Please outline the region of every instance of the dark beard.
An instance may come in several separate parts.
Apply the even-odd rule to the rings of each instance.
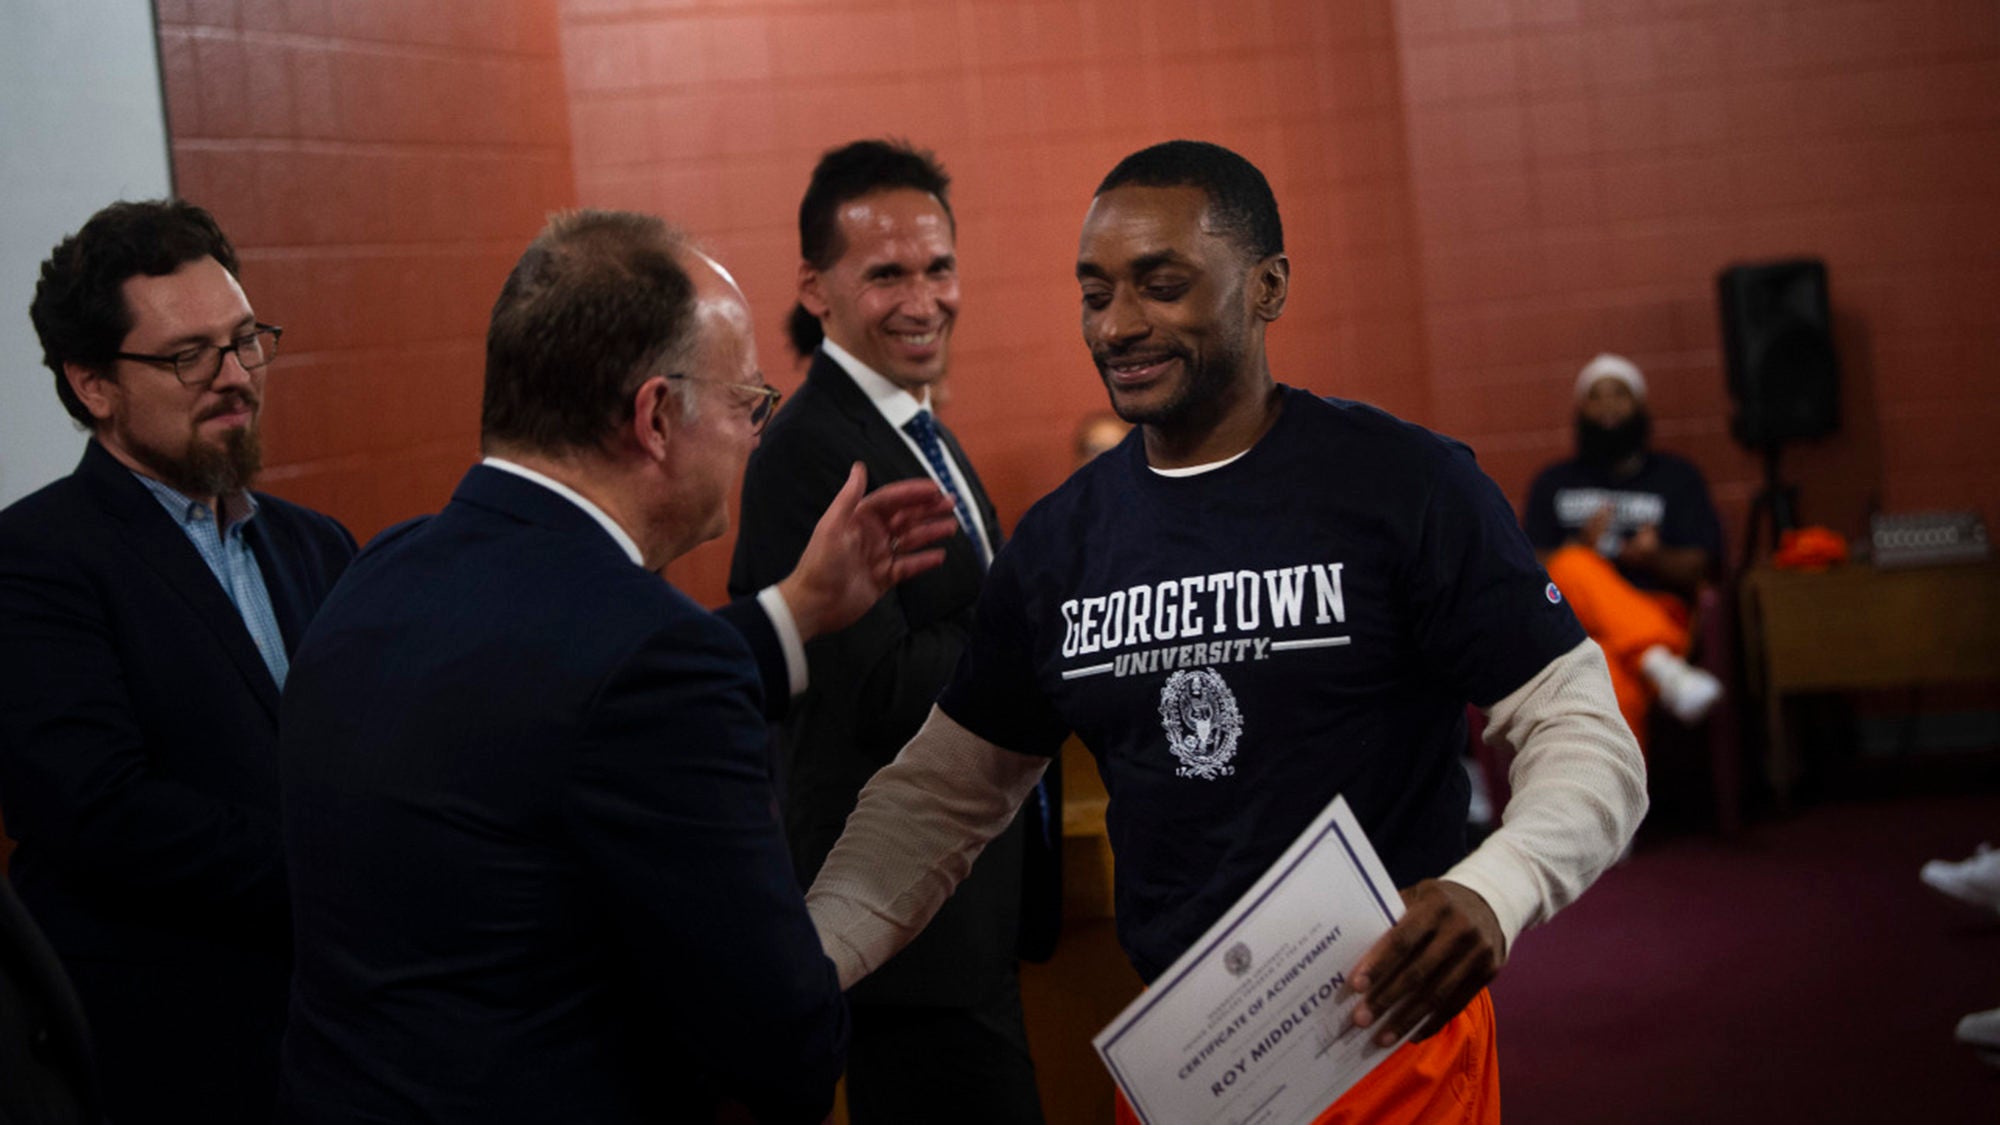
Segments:
[[[261,468],[261,439],[257,427],[253,425],[228,431],[220,447],[195,443],[184,458],[173,461],[149,455],[147,451],[135,451],[163,481],[190,498],[230,496],[248,488]]]
[[[1638,410],[1622,423],[1612,427],[1601,427],[1579,413],[1575,425],[1578,458],[1588,466],[1603,472],[1609,472],[1620,467],[1646,448],[1650,437],[1650,416],[1645,410]]]

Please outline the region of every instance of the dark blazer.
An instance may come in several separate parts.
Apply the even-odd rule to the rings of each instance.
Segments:
[[[92,1125],[100,1120],[86,1026],[80,1004],[56,956],[5,880],[0,878],[0,1125]]]
[[[705,1120],[719,1096],[734,1097],[768,1121],[821,1121],[844,1061],[847,1011],[792,874],[771,788],[762,681],[784,682],[782,653],[770,622],[752,601],[712,615],[638,565],[578,506],[538,484],[484,465],[471,469],[442,513],[383,533],[362,553],[322,611],[295,660],[284,702],[283,804],[299,950],[280,1101],[283,1121],[553,1122],[606,1123]]]
[[[11,860],[14,886],[67,967],[93,1029],[109,1116],[122,1122],[185,1119],[195,1105],[204,1121],[268,1121],[290,964],[285,876],[278,832],[277,687],[225,590],[163,507],[127,469],[92,440],[74,473],[0,511],[0,810],[20,846]],[[334,520],[260,493],[258,515],[247,530],[288,650],[296,645],[313,613],[355,552],[352,538]]]
[[[969,538],[959,533],[948,540],[944,565],[901,585],[850,627],[809,643],[810,684],[778,730],[788,832],[801,879],[809,884],[838,838],[863,784],[894,757],[927,716],[969,637],[983,574]],[[865,463],[869,488],[926,475],[918,459],[858,386],[825,352],[819,352],[800,391],[775,418],[749,461],[743,490],[742,519],[728,586],[737,597],[779,580],[795,566],[818,518],[845,481],[854,460]],[[997,975],[1015,968],[1025,826],[1019,818],[987,850],[922,935],[851,992],[857,1002],[966,1006],[989,997]],[[971,484],[973,501],[998,548],[999,520],[961,447],[941,424],[938,431]]]

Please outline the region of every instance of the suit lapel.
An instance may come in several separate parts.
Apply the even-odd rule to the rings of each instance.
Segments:
[[[898,480],[930,477],[919,458],[854,380],[825,351],[818,352],[808,373],[808,380],[821,388],[836,408],[854,424],[866,453],[861,457],[876,485]],[[973,492],[972,501],[978,508],[995,552],[1000,544],[997,519],[972,466],[955,439],[942,424],[937,427]],[[966,569],[976,580],[983,572],[969,537],[960,535],[946,541],[946,570]]]
[[[78,470],[101,507],[113,518],[117,533],[134,556],[176,594],[194,617],[215,637],[266,711],[275,719],[278,713],[279,689],[236,608],[213,573],[170,515],[133,475],[95,441],[91,441]]]
[[[807,379],[818,386],[843,416],[855,426],[864,452],[862,457],[877,484],[929,475],[924,466],[861,388],[832,358],[823,351],[817,353]]]
[[[246,529],[245,537],[257,561],[281,634],[286,653],[294,654],[312,614],[312,605],[293,561],[303,559],[304,547],[277,525],[269,504],[259,496],[260,513]]]

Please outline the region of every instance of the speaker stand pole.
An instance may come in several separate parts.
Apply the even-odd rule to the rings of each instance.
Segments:
[[[1765,485],[1753,500],[1744,539],[1744,548],[1739,572],[1747,570],[1757,557],[1759,544],[1764,528],[1769,526],[1771,551],[1775,553],[1781,544],[1783,533],[1796,527],[1796,490],[1782,482],[1779,465],[1782,447],[1778,442],[1773,442],[1764,446],[1765,464]]]

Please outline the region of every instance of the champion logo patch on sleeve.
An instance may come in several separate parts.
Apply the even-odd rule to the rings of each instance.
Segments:
[[[1551,604],[1560,604],[1562,597],[1560,592],[1556,585],[1551,581],[1545,586],[1545,595]]]

